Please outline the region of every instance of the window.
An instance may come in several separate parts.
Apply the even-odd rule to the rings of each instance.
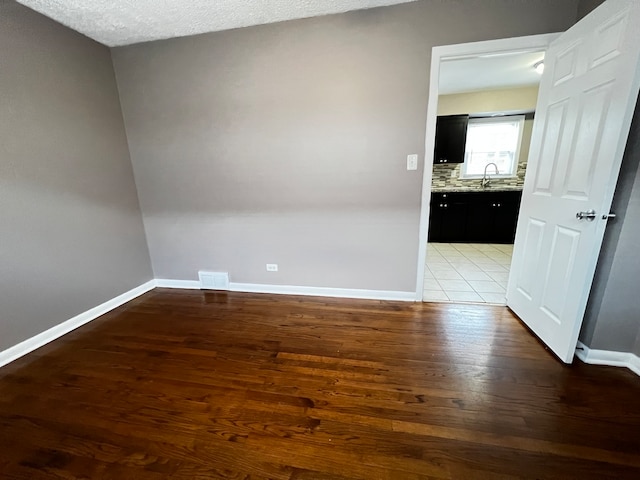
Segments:
[[[495,174],[495,168],[491,165],[487,171],[492,177],[508,177],[516,175],[525,115],[482,118],[469,118],[464,162],[461,169],[461,178],[478,178],[483,176],[487,165],[493,163],[497,166],[499,174]]]

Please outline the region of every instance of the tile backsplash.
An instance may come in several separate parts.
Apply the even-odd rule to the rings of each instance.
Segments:
[[[432,191],[472,190],[478,190],[481,180],[479,179],[460,179],[460,168],[462,164],[438,164],[433,166]],[[503,189],[510,190],[522,190],[524,183],[524,179],[527,166],[527,162],[519,162],[516,176],[509,178],[498,178],[492,177],[491,182],[491,190]],[[453,178],[451,172],[455,172]]]

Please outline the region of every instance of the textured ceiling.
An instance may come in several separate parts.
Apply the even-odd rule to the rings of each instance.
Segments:
[[[118,46],[154,40],[191,35],[202,33],[323,15],[409,2],[414,0],[17,0],[21,3],[107,46]]]

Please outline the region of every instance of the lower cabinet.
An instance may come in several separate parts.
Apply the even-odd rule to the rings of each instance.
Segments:
[[[465,222],[459,220],[466,218],[468,207],[466,201],[458,195],[445,193],[439,194],[432,194],[431,209],[429,231],[429,241],[436,242],[444,242],[446,243],[464,240],[455,240],[466,237],[466,227]]]
[[[461,242],[476,243],[513,243],[514,239],[521,198],[521,191],[503,191],[499,192],[468,192],[432,193],[429,232],[429,241],[449,243]]]

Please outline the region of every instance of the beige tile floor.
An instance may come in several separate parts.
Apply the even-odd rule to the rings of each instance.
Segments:
[[[499,304],[506,305],[505,294],[511,261],[513,245],[491,244],[466,244],[428,243],[424,289],[424,301],[433,302],[465,302]]]

